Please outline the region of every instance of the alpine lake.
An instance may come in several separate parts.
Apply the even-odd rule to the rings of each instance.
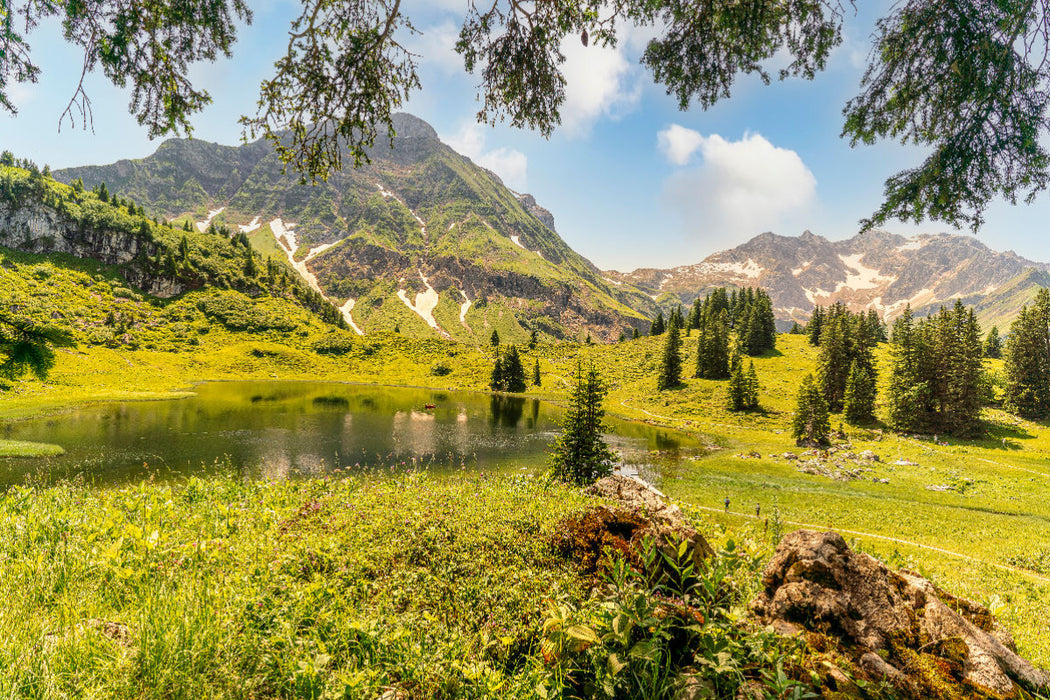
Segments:
[[[383,474],[423,469],[439,473],[467,470],[538,474],[544,470],[548,451],[559,432],[563,409],[538,399],[498,394],[313,382],[245,382],[209,382],[194,387],[195,396],[179,399],[90,404],[55,415],[0,424],[1,438],[56,444],[65,449],[63,456],[32,459],[0,459],[0,485],[78,478],[102,486],[147,478],[173,479],[227,472],[251,478],[278,479],[359,473]],[[619,468],[657,482],[682,459],[703,452],[697,439],[663,428],[606,417],[606,441],[620,456]]]

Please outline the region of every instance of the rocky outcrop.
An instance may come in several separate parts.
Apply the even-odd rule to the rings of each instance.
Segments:
[[[547,209],[539,205],[531,194],[524,194],[519,196],[519,200],[524,208],[548,228],[553,231],[556,231],[554,218],[552,213]]]
[[[53,208],[34,201],[16,206],[9,202],[0,202],[0,245],[25,252],[37,254],[61,253],[80,258],[94,259],[106,264],[116,266],[132,286],[159,297],[171,297],[186,290],[186,285],[177,280],[149,274],[135,263],[156,254],[156,246],[147,239],[127,231],[82,225]]]
[[[752,613],[762,622],[787,635],[806,631],[829,638],[851,658],[859,672],[872,678],[892,682],[903,695],[914,698],[982,697],[1017,697],[1019,687],[1027,691],[1048,687],[1050,676],[1018,655],[1009,634],[1000,628],[986,608],[950,595],[913,573],[892,570],[865,553],[852,551],[838,533],[800,530],[785,536],[764,572],[764,590],[751,604]]]

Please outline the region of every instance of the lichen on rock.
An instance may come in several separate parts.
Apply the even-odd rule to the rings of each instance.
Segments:
[[[862,675],[892,683],[905,697],[946,699],[958,697],[1017,698],[1019,692],[1050,687],[1050,675],[1017,654],[1008,635],[1000,630],[990,612],[975,603],[950,596],[925,579],[906,571],[893,571],[869,555],[851,550],[839,533],[798,530],[784,537],[764,571],[763,591],[749,606],[755,618],[782,633],[805,631],[834,638]]]

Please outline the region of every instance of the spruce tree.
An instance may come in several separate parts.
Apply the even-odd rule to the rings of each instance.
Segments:
[[[727,409],[731,411],[740,411],[745,410],[747,403],[747,379],[743,371],[742,363],[736,356],[734,359],[727,388]]]
[[[655,336],[663,334],[667,330],[662,312],[658,312],[656,319],[652,323],[650,329],[650,336]]]
[[[632,331],[632,339],[636,339],[640,338],[640,332],[639,330],[636,326]]]
[[[490,388],[494,391],[503,391],[505,386],[505,382],[503,360],[501,356],[497,353],[492,371],[490,377]]]
[[[844,416],[847,421],[853,424],[859,424],[874,421],[874,416],[876,393],[875,379],[872,371],[869,367],[855,359],[852,363],[847,381],[844,400]]]
[[[806,333],[810,344],[816,346],[820,346],[820,336],[823,330],[823,325],[825,317],[825,309],[818,304],[814,309],[806,329]]]
[[[1005,346],[1005,371],[1006,377],[1005,404],[1008,409],[1028,418],[1039,418],[1050,415],[1050,335],[1047,324],[1043,322],[1037,308],[1029,308],[1025,306],[1011,326],[1010,333]]]
[[[100,201],[105,202],[109,202],[110,196],[108,190],[104,182],[101,182],[97,190],[97,194]]]
[[[986,358],[999,359],[1002,357],[1003,343],[998,330],[997,326],[992,326],[985,339],[983,347],[983,353]]]
[[[529,346],[530,350],[534,350],[538,343],[538,333],[535,328],[530,331]]]
[[[759,406],[759,384],[753,361],[750,361],[748,371],[744,377],[743,398],[744,410],[756,410]]]
[[[494,328],[490,337],[490,342],[493,347],[499,347],[500,343],[500,337],[497,330]]]
[[[803,446],[813,446],[826,445],[831,432],[827,404],[821,387],[810,373],[803,380],[798,393],[795,412],[792,423],[792,434],[798,445]]]
[[[537,357],[534,362],[532,381],[533,385],[539,387],[541,386],[541,375],[539,359]]]
[[[681,386],[682,361],[681,356],[681,348],[682,342],[679,323],[680,316],[672,313],[670,323],[666,332],[667,337],[664,346],[660,370],[657,382],[657,389],[661,391]]]
[[[553,478],[580,485],[589,484],[611,473],[615,457],[602,438],[605,427],[603,423],[604,413],[603,402],[607,391],[596,369],[592,364],[586,372],[578,365],[575,383],[562,427],[562,433],[552,445],[549,462]]]
[[[510,392],[523,392],[526,390],[525,371],[518,351],[515,345],[511,345],[507,351],[504,357],[502,370],[503,390]]]

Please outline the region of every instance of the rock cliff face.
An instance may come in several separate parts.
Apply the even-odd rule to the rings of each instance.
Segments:
[[[881,231],[871,231],[843,241],[830,241],[807,231],[797,238],[765,233],[734,249],[717,253],[696,264],[666,270],[640,269],[629,273],[607,272],[609,278],[639,286],[654,296],[664,295],[662,304],[689,302],[717,286],[762,286],[770,292],[781,328],[795,321],[806,322],[815,304],[845,303],[856,311],[872,308],[890,322],[908,306],[921,315],[957,298],[977,307],[982,323],[1007,323],[1034,292],[1037,283],[1030,277],[1033,272],[1046,273],[1050,265],[1027,260],[1011,252],[994,252],[974,237],[942,234],[907,238]]]
[[[203,228],[222,223],[249,236],[253,245],[291,267],[332,302],[363,332],[397,326],[404,334],[449,336],[470,341],[484,341],[495,327],[507,340],[523,339],[532,328],[555,337],[613,339],[634,327],[645,330],[657,310],[652,298],[631,286],[610,284],[595,266],[571,249],[554,230],[554,217],[531,196],[512,193],[497,177],[446,146],[428,123],[409,115],[395,115],[393,144],[384,132],[370,151],[371,165],[336,173],[325,183],[302,185],[294,174],[286,174],[271,147],[262,141],[237,148],[186,140],[169,140],[147,159],[59,171],[55,176],[67,182],[79,177],[89,189],[104,181],[111,192],[144,205],[150,214],[193,221]]]
[[[157,246],[132,233],[100,227],[94,228],[78,223],[55,209],[38,202],[30,202],[20,205],[0,201],[0,245],[21,251],[39,254],[62,253],[81,258],[90,258],[117,267],[130,284],[150,294],[161,297],[171,297],[188,289],[186,283],[177,279],[152,274],[139,263],[157,254]]]

